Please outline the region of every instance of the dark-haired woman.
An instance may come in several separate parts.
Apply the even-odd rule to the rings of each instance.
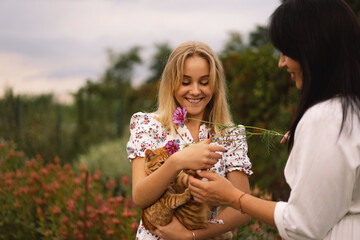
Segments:
[[[290,130],[289,144],[291,151],[285,170],[285,176],[291,190],[288,202],[272,202],[250,196],[233,187],[229,181],[213,173],[203,172],[198,175],[209,179],[209,182],[192,179],[189,186],[196,201],[219,205],[228,205],[276,227],[283,239],[319,239],[356,240],[360,239],[360,24],[356,16],[343,0],[288,0],[277,8],[270,19],[269,32],[270,38],[274,45],[281,53],[279,63],[279,68],[286,68],[300,90],[300,97],[297,114]]]

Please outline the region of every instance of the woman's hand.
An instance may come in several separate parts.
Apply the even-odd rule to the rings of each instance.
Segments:
[[[172,155],[169,157],[176,161],[178,166],[180,170],[185,169],[199,170],[200,169],[208,169],[214,166],[222,156],[222,155],[217,152],[226,152],[225,148],[220,146],[214,145],[210,145],[211,139],[207,139],[197,144],[193,144]]]
[[[153,233],[165,240],[188,240],[193,239],[193,237],[192,232],[186,229],[180,222],[177,218],[173,216],[172,220],[168,225],[164,226],[155,225],[156,229]]]
[[[224,205],[231,206],[238,210],[239,207],[237,201],[240,192],[241,191],[234,187],[230,181],[223,177],[218,174],[205,171],[202,171],[197,173],[201,177],[206,178],[210,181],[204,181],[194,178],[189,178],[189,186],[191,193],[196,201],[203,203],[207,203],[208,205],[217,206]]]

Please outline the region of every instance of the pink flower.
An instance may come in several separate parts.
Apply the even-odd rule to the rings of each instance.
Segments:
[[[107,189],[109,190],[113,189],[116,185],[116,183],[113,179],[109,179],[107,185]]]
[[[73,213],[75,210],[75,201],[71,199],[70,198],[67,202],[67,210],[71,213]]]
[[[70,220],[67,216],[63,216],[61,220],[62,223],[66,225],[70,222]]]
[[[61,212],[61,211],[58,205],[54,205],[53,207],[50,207],[51,212],[55,215],[59,215]]]
[[[165,146],[166,150],[170,155],[177,152],[179,150],[179,146],[176,142],[175,140],[171,140],[170,142],[169,140]]]
[[[124,208],[122,215],[122,217],[128,218],[131,217],[138,215],[136,213],[130,210],[128,210],[130,209],[126,207],[127,208]]]
[[[40,171],[41,175],[45,176],[49,175],[49,173],[48,169],[44,168],[43,167]]]
[[[131,230],[134,232],[136,232],[138,228],[138,223],[135,221],[133,221],[131,225]]]
[[[98,170],[95,170],[93,177],[94,180],[96,181],[100,180],[101,173],[100,170],[96,169]]]
[[[177,107],[173,113],[173,117],[172,120],[175,125],[178,126],[183,123],[185,122],[186,118],[187,111],[186,110],[186,106],[185,106],[182,108],[178,107],[178,109]]]
[[[17,199],[14,204],[14,206],[16,209],[20,208],[20,205]]]
[[[120,224],[120,220],[117,218],[112,218],[112,223],[115,225],[119,225]]]
[[[127,175],[123,175],[121,179],[122,185],[126,186],[127,185],[131,182],[129,181],[131,181],[129,176]]]

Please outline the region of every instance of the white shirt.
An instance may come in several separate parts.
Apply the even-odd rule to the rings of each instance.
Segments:
[[[288,202],[277,202],[275,210],[275,222],[281,236],[285,239],[315,239],[338,240],[360,240],[360,120],[349,111],[347,120],[340,135],[339,135],[342,119],[342,110],[340,98],[336,98],[315,105],[307,110],[297,126],[295,134],[294,145],[285,168],[285,178],[291,188],[291,192]]]

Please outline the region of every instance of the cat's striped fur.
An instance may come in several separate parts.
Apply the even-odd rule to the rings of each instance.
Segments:
[[[151,231],[156,229],[153,223],[163,226],[169,224],[174,214],[187,229],[192,230],[206,228],[208,225],[208,221],[210,218],[210,209],[208,205],[196,202],[191,197],[190,191],[187,186],[188,184],[188,178],[189,174],[195,176],[195,172],[191,170],[187,170],[179,173],[175,181],[171,184],[158,201],[143,210],[141,216],[145,228]],[[169,157],[165,147],[153,150],[147,150],[145,153],[145,170],[148,175],[158,169]],[[232,232],[228,232],[212,239],[222,240],[231,239],[233,235]]]

